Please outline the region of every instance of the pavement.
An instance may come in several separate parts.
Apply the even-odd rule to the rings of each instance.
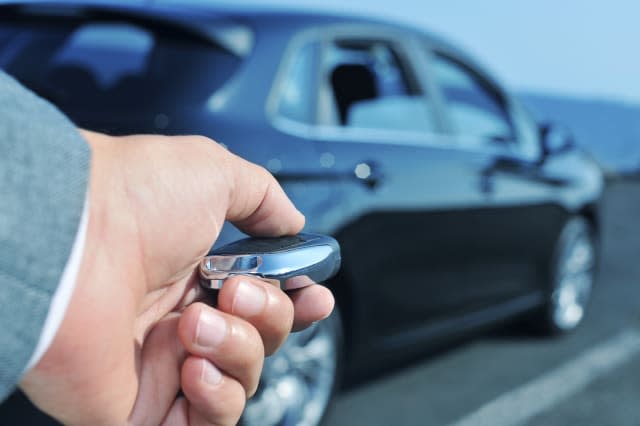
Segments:
[[[535,425],[640,426],[640,233],[638,227],[640,220],[640,181],[627,180],[610,183],[605,196],[601,267],[589,314],[580,328],[570,335],[551,339],[532,336],[515,327],[473,338],[447,351],[382,376],[339,394],[326,420],[326,426],[391,425],[431,425],[480,426]]]

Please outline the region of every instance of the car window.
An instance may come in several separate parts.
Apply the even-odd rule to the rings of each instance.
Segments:
[[[454,133],[461,135],[478,137],[495,141],[514,141],[515,137],[513,128],[507,110],[501,97],[479,76],[461,64],[445,56],[436,54],[432,64],[432,70],[436,82],[440,87],[445,103],[445,108]]]
[[[324,68],[332,96],[335,110],[336,124],[343,127],[416,132],[433,132],[436,128],[432,110],[427,96],[417,85],[408,69],[402,62],[398,53],[392,44],[384,41],[337,40],[331,43],[325,51]]]
[[[173,108],[205,101],[230,78],[238,67],[241,59],[229,51],[212,43],[162,30],[153,30],[127,23],[108,22],[75,23],[67,25],[31,25],[28,21],[15,24],[1,22],[0,67],[32,89],[68,111],[78,108],[88,111],[102,111],[106,108],[121,110],[138,110],[147,106]],[[41,66],[33,67],[34,60]]]
[[[128,75],[138,75],[143,73],[153,47],[154,41],[153,37],[148,31],[125,24],[111,24],[103,25],[98,24],[84,26],[71,33],[51,61],[51,67],[59,72],[66,67],[72,67],[85,68],[93,77],[100,88],[105,89],[112,88]]]
[[[513,103],[513,117],[514,117],[518,135],[518,149],[521,155],[526,158],[531,160],[535,160],[539,159],[541,152],[540,131],[538,125],[532,117],[527,109],[516,99]]]
[[[280,116],[296,121],[307,124],[314,124],[315,104],[315,92],[314,88],[317,87],[317,76],[316,72],[318,65],[318,55],[320,48],[319,42],[307,42],[293,52],[285,69],[282,79],[282,84],[280,88],[280,95],[278,103],[277,112]]]

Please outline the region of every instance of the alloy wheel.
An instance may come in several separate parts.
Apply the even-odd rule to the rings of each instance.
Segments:
[[[567,235],[566,243],[561,251],[557,260],[557,265],[555,281],[555,287],[551,296],[551,314],[554,325],[561,331],[568,331],[576,327],[584,317],[593,287],[595,267],[595,249],[591,235],[587,226],[573,226],[573,231]],[[583,225],[582,221],[575,224]]]
[[[248,401],[241,423],[246,426],[288,425],[316,426],[322,419],[330,401],[336,380],[339,345],[339,325],[336,313],[330,317],[298,333],[292,333],[283,346],[277,353],[266,359],[259,388],[255,396]]]

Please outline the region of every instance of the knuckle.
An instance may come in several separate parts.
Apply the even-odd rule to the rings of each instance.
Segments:
[[[232,327],[232,335],[234,336],[234,340],[238,346],[238,352],[242,354],[244,359],[244,363],[248,366],[261,362],[264,357],[264,349],[261,336],[257,329],[253,326],[245,321],[239,319]]]
[[[228,404],[227,406],[229,411],[222,422],[224,424],[234,425],[238,423],[246,405],[247,396],[245,390],[239,382],[235,381],[230,381],[230,386],[228,386]]]
[[[189,381],[185,381],[183,376],[183,389],[187,397],[197,410],[206,420],[212,424],[225,425],[233,425],[237,423],[244,409],[246,400],[246,391],[241,382],[230,376],[225,375],[220,383],[213,386],[197,384],[191,385]],[[194,362],[191,367],[195,369],[194,371],[198,372]]]
[[[235,360],[235,368],[239,373],[236,377],[243,388],[246,395],[253,395],[257,388],[265,357],[265,349],[259,332],[249,324],[245,323],[239,327],[235,332],[237,339],[235,339],[237,346],[234,352],[238,354]]]
[[[208,137],[201,135],[191,135],[186,137],[188,141],[192,142],[193,144],[200,145],[208,146],[211,145],[217,145],[216,141]]]
[[[200,135],[185,136],[186,145],[200,156],[208,161],[218,160],[228,152],[222,146],[219,142],[208,137]]]
[[[269,300],[270,309],[267,310],[274,316],[273,321],[278,330],[288,331],[290,329],[293,322],[295,310],[293,302],[284,292],[277,288],[269,286],[270,287],[269,292],[270,295]]]

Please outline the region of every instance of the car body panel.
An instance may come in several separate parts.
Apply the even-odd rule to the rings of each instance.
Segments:
[[[343,271],[329,284],[334,290],[345,322],[348,369],[354,375],[392,359],[406,357],[457,336],[462,332],[533,309],[544,300],[550,255],[563,224],[573,215],[585,214],[597,228],[599,201],[604,183],[598,167],[576,148],[544,157],[514,142],[510,145],[486,141],[470,143],[468,136],[453,134],[441,87],[432,74],[433,52],[444,52],[482,76],[504,99],[507,111],[512,120],[531,120],[519,111],[518,102],[474,59],[436,37],[411,28],[363,18],[281,11],[259,11],[217,6],[177,7],[160,3],[135,2],[126,7],[102,2],[88,8],[121,13],[117,20],[142,15],[146,20],[133,20],[143,28],[151,18],[194,27],[201,35],[221,21],[248,27],[252,34],[252,44],[229,79],[212,93],[202,93],[203,101],[190,105],[141,105],[133,112],[100,108],[62,108],[80,126],[118,134],[135,133],[202,134],[215,139],[237,154],[272,171],[307,219],[306,230],[335,235],[343,246]],[[309,79],[318,83],[307,90],[311,120],[303,123],[280,115],[277,107],[290,64],[306,41],[318,41],[315,64],[324,64],[327,45],[339,39],[380,40],[398,49],[405,68],[413,72],[413,84],[426,96],[434,124],[431,132],[350,128],[332,123],[336,114],[327,94],[328,71],[320,66]],[[226,226],[218,244],[223,244],[238,236],[238,231]]]

